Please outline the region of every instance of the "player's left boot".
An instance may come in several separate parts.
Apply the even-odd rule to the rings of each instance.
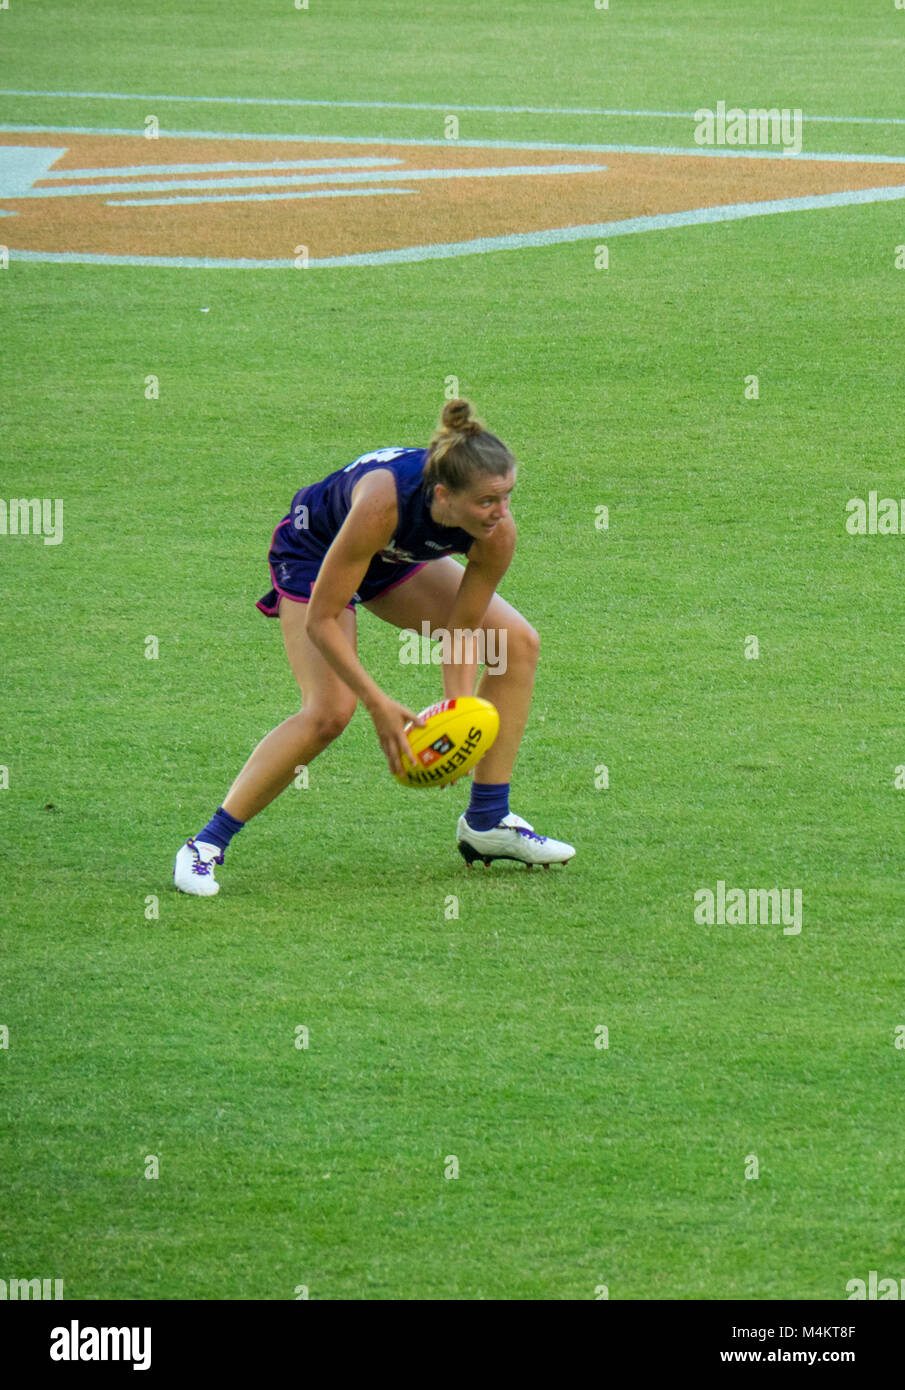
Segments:
[[[211,896],[217,894],[220,886],[214,876],[213,865],[223,863],[223,853],[218,847],[210,843],[190,838],[178,852],[174,867],[174,880],[176,888],[185,893],[202,896]]]
[[[460,816],[457,829],[457,846],[470,868],[476,860],[482,860],[486,866],[495,859],[512,859],[524,863],[530,868],[539,863],[548,869],[551,863],[565,863],[574,856],[575,850],[571,845],[537,834],[529,823],[511,812],[495,827],[487,831],[476,831],[468,825],[465,814]]]

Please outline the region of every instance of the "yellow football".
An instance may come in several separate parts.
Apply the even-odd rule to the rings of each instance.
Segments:
[[[493,743],[499,730],[499,713],[492,703],[480,697],[467,696],[443,700],[423,710],[420,715],[428,721],[422,728],[411,723],[406,725],[406,736],[416,758],[415,764],[403,756],[403,773],[394,775],[401,785],[414,788],[440,787],[453,782],[473,768]]]

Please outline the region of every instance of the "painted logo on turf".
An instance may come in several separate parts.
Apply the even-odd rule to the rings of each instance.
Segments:
[[[409,248],[414,244],[450,244],[461,240],[463,220],[474,237],[494,234],[502,221],[517,234],[588,220],[598,210],[607,166],[596,151],[495,146],[483,149],[453,140],[393,144],[376,140],[287,139],[173,136],[159,130],[153,142],[136,135],[62,130],[58,132],[0,134],[0,215],[11,251],[79,259],[84,256],[176,264],[269,265],[294,269]]]
[[[673,150],[521,147],[446,141],[413,145],[391,141],[174,136],[159,131],[159,138],[72,130],[0,133],[0,216],[7,253],[0,247],[0,269],[19,257],[163,266],[308,269],[426,259],[436,247],[445,257],[573,239],[572,231],[600,236],[602,208],[620,209],[616,229],[730,205],[753,207],[772,200],[820,195],[845,201],[854,190],[877,188],[876,167],[846,160],[759,159],[755,173],[750,167],[751,146],[783,156],[801,153],[801,115],[799,108],[728,108],[723,101],[695,112],[694,144]],[[727,147],[723,158],[714,159],[710,145]],[[883,184],[900,182],[891,165]]]

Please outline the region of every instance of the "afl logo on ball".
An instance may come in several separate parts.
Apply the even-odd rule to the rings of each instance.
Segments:
[[[451,739],[445,734],[436,739],[422,754],[420,760],[423,766],[428,766],[442,758],[452,751],[454,745]]]

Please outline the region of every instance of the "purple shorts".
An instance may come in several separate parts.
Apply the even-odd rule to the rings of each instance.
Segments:
[[[299,542],[299,533],[293,525],[291,516],[286,516],[274,530],[268,559],[274,588],[256,602],[256,607],[267,617],[278,616],[280,599],[284,597],[296,602],[307,603],[324,557],[323,552]],[[398,564],[374,557],[358,589],[346,607],[354,612],[358,603],[365,603],[403,582],[423,567],[429,561]]]

